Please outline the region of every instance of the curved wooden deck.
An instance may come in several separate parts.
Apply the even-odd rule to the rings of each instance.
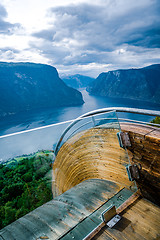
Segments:
[[[59,151],[53,166],[53,178],[55,182],[53,182],[53,192],[58,195],[64,192],[85,180],[95,178],[108,180],[114,182],[118,184],[120,188],[127,187],[132,184],[129,182],[127,173],[125,167],[126,164],[128,164],[128,159],[126,151],[119,146],[117,135],[116,135],[119,130],[115,129],[99,128],[93,128],[86,131],[81,132],[77,134],[70,139],[65,143],[63,145]]]
[[[79,133],[74,136],[64,143],[59,151],[53,166],[53,191],[55,195],[58,195],[73,187],[84,180],[93,178],[104,179],[117,183],[120,188],[125,187],[130,187],[131,183],[128,179],[128,176],[124,165],[129,164],[128,155],[131,163],[140,163],[142,167],[140,171],[141,179],[137,181],[138,187],[141,189],[143,196],[160,205],[160,129],[142,125],[130,123],[121,123],[121,130],[129,133],[131,143],[131,147],[128,147],[127,152],[124,149],[120,148],[116,133],[120,130],[101,127],[93,128]]]

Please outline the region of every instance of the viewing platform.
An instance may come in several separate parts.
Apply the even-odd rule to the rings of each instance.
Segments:
[[[153,116],[160,116],[160,112],[140,109],[114,108],[110,109],[100,109],[81,116],[70,123],[62,133],[55,148],[55,158],[53,166],[52,190],[54,199],[0,230],[0,240],[41,239],[58,239],[69,240],[106,239],[110,240],[137,239],[160,239],[160,133],[160,129],[158,125],[127,119],[117,117],[117,112],[129,112],[137,114],[145,114]]]

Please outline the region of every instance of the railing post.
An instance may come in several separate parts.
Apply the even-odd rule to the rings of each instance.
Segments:
[[[92,116],[93,127],[95,127],[96,123],[95,125],[95,118]]]

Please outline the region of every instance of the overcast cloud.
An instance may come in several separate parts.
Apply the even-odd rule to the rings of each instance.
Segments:
[[[14,23],[16,24],[13,24],[9,22],[5,21],[5,18],[7,18],[7,12],[5,8],[0,4],[0,34],[10,35],[13,34],[13,33],[16,29],[20,27],[20,24]]]
[[[13,12],[11,21],[10,23],[7,13],[7,6],[11,14],[11,9],[7,4],[8,0],[3,0],[4,6],[0,5],[0,38],[3,40],[0,52],[3,61],[29,61],[46,63],[55,66],[61,74],[69,74],[80,73],[89,75],[95,77],[101,72],[120,68],[141,67],[160,62],[160,0],[141,0],[137,1],[127,0],[98,0],[93,3],[90,0],[86,1],[81,0],[75,1],[60,1],[60,6],[54,3],[46,2],[47,7],[43,16],[45,24],[42,27],[37,23],[33,21],[34,27],[31,24],[32,19],[30,19],[30,26],[19,18],[19,24],[13,22],[14,18]],[[17,45],[12,43],[13,38],[17,41]],[[35,10],[35,17],[39,14]],[[40,5],[42,7],[42,0]]]

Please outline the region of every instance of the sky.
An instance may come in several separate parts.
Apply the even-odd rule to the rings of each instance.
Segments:
[[[118,69],[135,68],[139,68],[153,64],[160,63],[160,0],[139,0],[137,1],[129,0],[37,0],[0,0],[0,61],[9,62],[31,62],[47,64],[54,66],[62,77],[66,75],[81,74],[96,77],[102,72]]]

